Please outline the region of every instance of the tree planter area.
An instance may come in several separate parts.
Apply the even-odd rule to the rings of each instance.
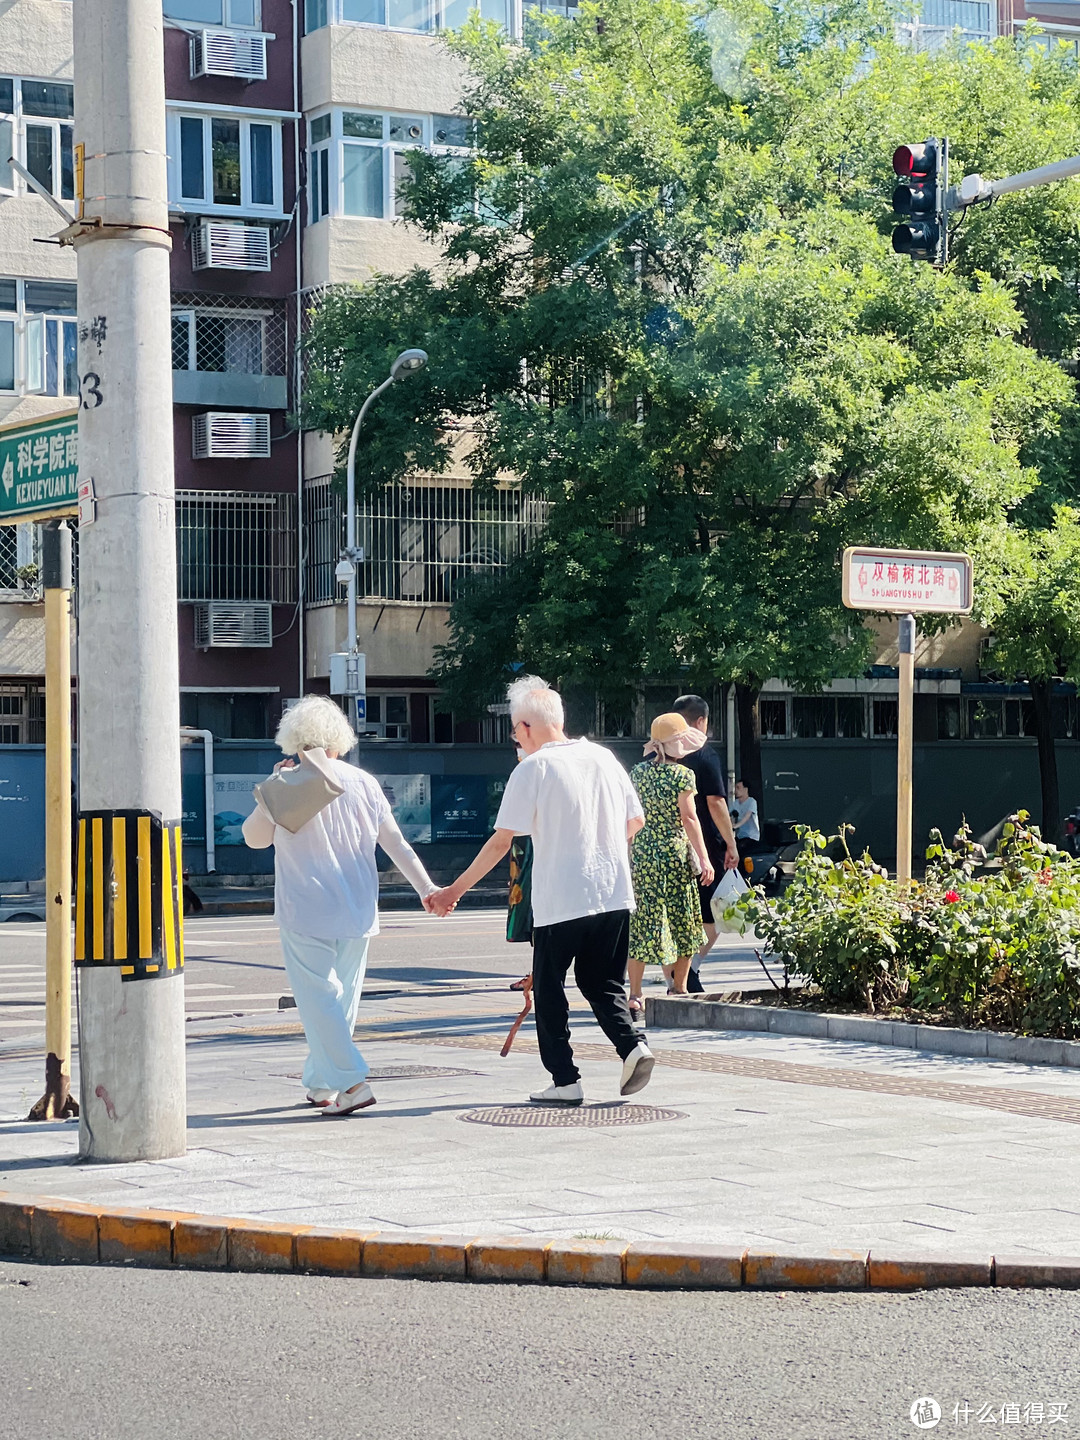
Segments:
[[[1061,1041],[1080,1040],[1080,863],[1046,842],[1021,811],[1007,821],[992,857],[972,841],[966,828],[947,846],[939,832],[932,832],[924,879],[902,890],[867,852],[853,857],[846,826],[833,838],[805,828],[794,878],[781,898],[769,900],[759,888],[749,892],[726,911],[726,924],[761,940],[760,958],[777,988],[769,995],[753,997],[793,1011],[824,1013],[834,1018],[874,1017],[907,1031],[955,1028]]]

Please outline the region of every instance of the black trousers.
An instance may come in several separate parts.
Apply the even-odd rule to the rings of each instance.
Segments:
[[[533,984],[537,1036],[541,1060],[558,1087],[572,1084],[580,1079],[570,1043],[569,1008],[564,986],[569,966],[573,961],[576,984],[622,1060],[641,1042],[632,1024],[623,985],[628,953],[630,911],[622,910],[582,917],[534,929]]]

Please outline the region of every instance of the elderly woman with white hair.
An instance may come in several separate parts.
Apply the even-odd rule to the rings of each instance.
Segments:
[[[302,1074],[308,1100],[326,1116],[344,1115],[376,1103],[366,1079],[368,1066],[352,1037],[365,973],[370,938],[378,933],[376,844],[380,845],[424,901],[437,889],[398,827],[380,785],[372,775],[340,759],[355,747],[357,737],[337,704],[323,696],[307,696],[284,713],[275,740],[287,757],[308,752],[332,791],[341,791],[294,832],[275,822],[262,798],[243,826],[245,841],[253,848],[275,847],[275,912],[286,969],[310,1051]],[[287,758],[275,770],[292,765]]]

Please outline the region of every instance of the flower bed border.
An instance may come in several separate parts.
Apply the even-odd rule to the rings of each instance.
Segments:
[[[1005,1032],[937,1026],[771,1004],[740,1003],[731,993],[683,997],[646,996],[646,1027],[658,1029],[743,1030],[852,1041],[970,1057],[1080,1069],[1080,1041],[1024,1036]],[[734,992],[741,995],[772,996],[776,992]]]

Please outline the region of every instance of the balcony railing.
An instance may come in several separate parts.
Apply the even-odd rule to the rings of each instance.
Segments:
[[[185,491],[176,494],[176,527],[178,570],[178,598],[180,602],[241,601],[292,604],[296,602],[298,557],[295,495],[291,493],[256,493],[240,491]]]
[[[376,497],[363,497],[358,505],[357,542],[366,556],[358,571],[360,598],[435,603],[451,602],[471,576],[500,570],[528,549],[543,529],[547,503],[512,486],[482,493],[465,486],[447,485],[434,478],[410,485],[389,487]],[[328,604],[341,599],[344,593],[334,580],[334,569],[345,541],[344,496],[332,489],[330,476],[322,476],[306,482],[304,501],[305,563],[305,598],[310,605]]]

